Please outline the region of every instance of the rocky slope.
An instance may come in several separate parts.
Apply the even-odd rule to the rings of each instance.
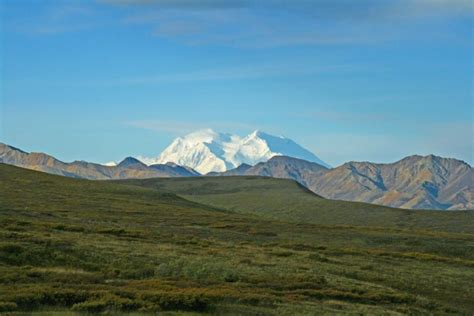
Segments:
[[[431,155],[429,156],[411,156],[390,164],[376,164],[368,162],[350,162],[333,169],[328,169],[317,164],[288,157],[274,157],[267,162],[258,164],[253,167],[245,167],[214,175],[256,175],[294,179],[307,187],[314,192],[326,198],[351,201],[357,201],[410,209],[434,209],[453,210],[474,209],[474,171],[467,163],[454,159],[448,159]]]
[[[97,180],[116,179],[141,178],[166,177],[195,176],[200,174],[188,167],[182,167],[175,164],[161,164],[148,166],[134,158],[128,157],[116,166],[108,166],[82,161],[75,161],[71,163],[66,163],[56,159],[53,157],[43,153],[28,153],[16,148],[0,143],[0,163],[10,164],[21,167],[49,173],[71,177]]]
[[[392,164],[376,164],[368,162],[351,162],[326,172],[323,176],[313,178],[309,184],[309,188],[328,198],[356,201],[360,201],[403,208],[416,209],[428,208],[439,209],[474,209],[474,171],[467,163],[454,159],[448,159],[431,155],[429,156],[410,156]]]
[[[209,173],[210,176],[226,176],[249,175],[264,176],[268,177],[292,179],[297,181],[307,187],[309,187],[309,185],[315,177],[319,177],[326,173],[329,169],[318,164],[295,158],[284,156],[275,156],[266,162],[262,162],[252,166],[244,164],[234,169],[220,173]]]

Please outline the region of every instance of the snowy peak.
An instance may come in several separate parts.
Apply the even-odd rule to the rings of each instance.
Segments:
[[[221,134],[215,132],[211,129],[206,129],[202,130],[199,130],[195,132],[191,133],[187,135],[183,138],[179,137],[175,140],[175,142],[180,143],[186,143],[190,145],[195,145],[201,143],[211,143],[220,139],[221,138]]]
[[[171,162],[176,164],[193,168],[203,174],[211,172],[221,172],[235,168],[245,163],[251,165],[266,161],[275,156],[283,155],[302,159],[314,162],[325,166],[329,166],[316,156],[293,141],[281,136],[274,136],[257,130],[244,137],[223,133],[216,132],[211,129],[205,129],[194,132],[183,137],[176,138],[161,154],[158,158],[140,158],[140,160],[147,164],[162,164]]]

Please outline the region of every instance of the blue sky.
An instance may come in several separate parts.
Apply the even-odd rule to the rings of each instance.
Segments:
[[[131,155],[156,156],[176,137],[198,129],[210,127],[218,131],[245,134],[255,129],[292,138],[332,165],[354,160],[391,162],[412,154],[434,154],[461,159],[473,164],[473,9],[471,0],[335,0],[250,1],[244,0],[181,0],[23,1],[3,0],[1,4],[1,22],[0,141],[30,151],[43,151],[65,161],[82,160],[105,162]]]

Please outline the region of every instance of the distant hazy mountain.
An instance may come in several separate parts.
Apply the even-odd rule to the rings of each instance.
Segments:
[[[16,148],[0,143],[0,163],[9,164],[26,168],[64,176],[97,180],[114,179],[141,178],[165,177],[196,176],[200,174],[188,167],[182,167],[175,164],[170,164],[147,166],[135,158],[129,157],[125,159],[116,166],[109,166],[81,161],[77,161],[70,163],[66,163],[58,160],[51,156],[41,153],[28,153]]]
[[[255,175],[294,179],[307,187],[314,192],[326,198],[353,201],[357,201],[411,209],[440,209],[451,210],[474,209],[474,172],[471,166],[462,161],[432,156],[411,156],[391,164],[377,164],[366,162],[351,162],[330,170],[317,164],[288,157],[275,157],[264,163],[260,163],[253,167],[246,166],[222,173],[214,173],[209,175]]]
[[[148,165],[157,163],[161,163],[173,162],[184,166],[188,166],[202,173],[216,172],[220,172],[235,168],[243,164],[254,165],[262,161],[266,161],[275,156],[289,156],[315,162],[328,167],[328,165],[322,161],[316,156],[293,141],[284,137],[273,136],[260,131],[256,131],[243,138],[236,135],[217,133],[210,129],[206,129],[192,133],[186,136],[176,138],[161,154],[158,158],[139,158]]]

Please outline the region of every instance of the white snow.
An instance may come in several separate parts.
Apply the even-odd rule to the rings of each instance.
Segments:
[[[163,151],[159,157],[155,158],[138,157],[139,160],[148,165],[155,164],[161,164],[172,162],[176,164],[193,168],[202,174],[214,171],[220,172],[232,169],[238,167],[243,163],[254,165],[260,162],[268,160],[274,156],[283,155],[318,163],[324,166],[329,167],[329,166],[312,153],[291,140],[281,136],[273,136],[260,131],[256,131],[244,137],[222,133],[218,133],[210,129],[206,129],[191,133],[183,137],[178,137]]]
[[[117,166],[117,163],[113,161],[109,161],[111,162],[104,163],[101,165],[112,167]]]

